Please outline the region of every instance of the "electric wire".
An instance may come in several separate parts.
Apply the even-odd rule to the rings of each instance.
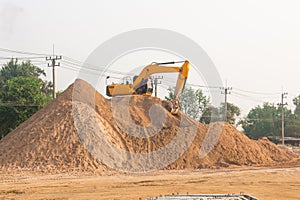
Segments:
[[[273,95],[271,96],[277,95],[282,93],[280,92],[271,92],[273,93],[263,92],[251,91],[238,88],[234,87],[233,89],[241,92],[254,94],[259,95]]]
[[[52,56],[49,54],[37,53],[33,52],[29,52],[18,50],[13,50],[5,48],[0,48],[0,51],[3,52],[15,53],[20,54],[32,55],[47,56]]]
[[[25,60],[40,59],[45,59],[45,57],[40,57],[42,56],[36,57],[14,57],[16,56],[10,57],[4,57],[0,56],[0,60],[9,60],[14,59],[21,60]]]
[[[64,56],[65,60],[62,61],[79,67],[83,69],[87,69],[99,72],[99,71],[108,72],[116,74],[118,74],[126,76],[130,76],[136,75],[128,72],[122,72],[115,70],[108,69],[104,66],[98,66],[87,63],[82,62],[75,59],[69,58],[71,57]]]
[[[134,74],[127,72],[123,72],[116,70],[108,69],[104,66],[98,66],[80,61],[78,60],[64,55],[62,61],[61,59],[62,65],[58,69],[62,68],[76,72],[80,72],[85,73],[90,75],[105,76],[109,76],[112,78],[119,79],[125,78],[123,77],[111,76],[111,74],[116,74],[124,76],[133,76]],[[0,60],[12,59],[25,60],[30,60],[33,64],[38,65],[43,65],[49,63],[46,61],[42,61],[37,59],[43,59],[47,56],[52,56],[51,54],[37,53],[17,50],[13,50],[5,48],[0,48],[0,52],[21,54],[26,55],[32,55],[27,57],[18,57],[12,56],[14,57],[0,56]],[[269,98],[274,97],[282,93],[280,92],[262,92],[252,91],[234,87],[231,93],[235,97],[253,101],[258,102],[267,102],[263,100],[255,98],[252,95]],[[213,89],[217,89],[222,90],[222,87],[218,86],[207,86],[198,84],[188,83],[187,82],[186,86],[201,88]],[[173,85],[175,82],[167,78],[164,78],[163,81],[169,83]],[[168,89],[170,85],[160,84],[161,88]],[[216,92],[210,90],[206,91],[202,90],[204,92],[209,92],[207,93]]]

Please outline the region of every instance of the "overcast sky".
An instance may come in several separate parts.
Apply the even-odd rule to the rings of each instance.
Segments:
[[[198,1],[153,0],[149,1],[135,0],[119,1],[113,0],[107,1],[27,0],[0,0],[0,47],[4,48],[34,52],[51,53],[54,43],[56,53],[65,55],[78,60],[84,61],[91,52],[103,42],[120,33],[140,28],[160,28],[172,30],[185,35],[199,44],[208,54],[216,66],[224,83],[227,79],[228,85],[233,87],[232,94],[228,96],[228,100],[240,106],[244,115],[252,107],[266,101],[279,102],[282,89],[289,93],[287,101],[292,106],[291,99],[300,93],[300,55],[300,11],[300,2],[289,0],[282,1],[270,0],[236,0],[218,1],[214,0]],[[58,71],[58,89],[65,89],[77,77],[77,73],[61,67]],[[255,94],[251,92],[268,93],[277,93],[272,95],[266,94]],[[47,69],[49,78],[51,78],[51,71]],[[132,63],[138,63],[132,56]],[[244,92],[236,89],[241,89],[249,92]],[[0,56],[5,55],[0,51]],[[41,66],[46,68],[46,64]]]

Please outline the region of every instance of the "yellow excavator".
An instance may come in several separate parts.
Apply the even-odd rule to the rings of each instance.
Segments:
[[[186,80],[187,80],[190,67],[189,61],[178,61],[180,62],[175,62],[155,63],[155,62],[143,68],[139,75],[133,77],[133,82],[126,81],[125,83],[118,84],[114,83],[107,85],[106,90],[106,95],[110,97],[112,96],[131,95],[142,95],[151,96],[153,91],[153,81],[151,75],[158,73],[172,73],[176,72],[179,73],[177,81],[171,108],[171,114],[177,114],[179,109],[179,96],[182,92],[185,86]],[[181,67],[173,66],[168,66],[176,63],[183,63]],[[111,77],[108,76],[107,79]]]

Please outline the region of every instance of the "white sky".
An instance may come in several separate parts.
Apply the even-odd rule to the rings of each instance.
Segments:
[[[72,58],[84,61],[91,52],[103,42],[120,33],[140,28],[161,28],[176,31],[185,35],[199,44],[213,60],[224,82],[227,80],[229,86],[233,87],[233,92],[241,92],[234,88],[239,88],[245,90],[267,93],[281,92],[282,88],[289,93],[287,101],[292,106],[291,99],[300,93],[300,55],[300,11],[300,2],[296,0],[236,0],[218,1],[214,0],[198,1],[154,0],[150,1],[136,0],[119,1],[113,0],[108,1],[26,0],[0,0],[0,47],[33,52],[52,53],[52,44],[55,44],[56,53],[66,55]],[[228,100],[241,107],[244,115],[253,107],[265,101],[280,102],[280,94],[271,96],[256,95],[249,93],[242,93],[251,97],[244,96],[240,98],[233,94],[228,96]],[[75,80],[77,73],[61,68],[57,72],[58,89],[64,89]],[[132,60],[132,63],[149,64],[142,60]],[[47,69],[48,77],[51,78],[51,70]]]

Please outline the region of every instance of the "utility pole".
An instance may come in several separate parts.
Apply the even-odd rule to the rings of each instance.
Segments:
[[[228,86],[224,87],[220,88],[220,89],[225,91],[223,92],[222,90],[222,94],[226,95],[225,96],[224,109],[224,120],[226,123],[227,119],[227,95],[232,93],[229,91],[232,90],[232,87],[226,87]]]
[[[50,57],[46,57],[46,61],[50,61],[51,63],[52,64],[48,63],[48,67],[52,67],[53,84],[53,99],[57,98],[56,97],[56,83],[55,72],[55,68],[56,66],[60,66],[60,65],[59,61],[56,65],[56,61],[59,60],[63,59],[62,58],[62,56],[54,56],[54,44],[53,47],[53,54],[52,58],[50,55]]]
[[[276,104],[279,106],[281,106],[282,112],[281,120],[282,130],[282,145],[285,145],[284,137],[285,133],[284,126],[284,106],[288,104],[286,103],[284,103],[284,98],[286,98],[288,94],[289,93],[283,92],[281,95],[281,103]]]
[[[157,96],[157,88],[158,84],[161,84],[161,81],[158,82],[158,79],[163,79],[163,76],[155,76],[154,81],[155,96],[156,98]]]

